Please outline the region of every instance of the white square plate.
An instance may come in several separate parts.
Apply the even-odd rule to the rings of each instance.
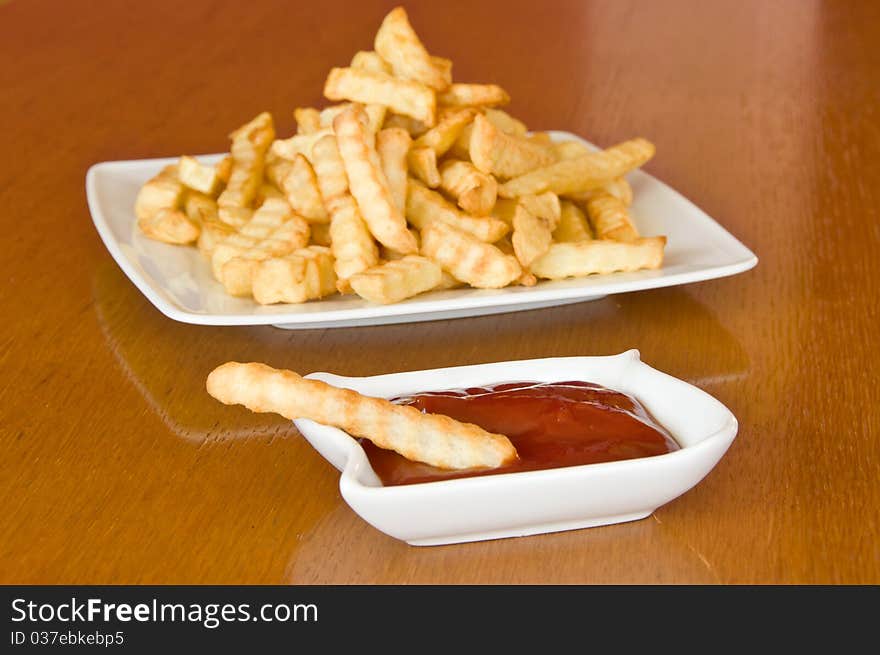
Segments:
[[[359,442],[341,430],[305,419],[293,421],[300,432],[340,473],[340,493],[357,514],[380,531],[414,545],[437,545],[562,531],[638,520],[692,488],[716,465],[731,444],[739,428],[735,417],[723,404],[696,387],[641,363],[638,351],[632,350],[616,356],[558,358],[504,362],[356,378],[317,373],[306,376],[371,396],[391,398],[419,392],[463,388],[518,381],[557,382],[570,379],[593,382],[634,396],[673,437],[682,449],[661,455],[620,461],[383,487]]]
[[[668,241],[662,270],[621,273],[558,281],[542,281],[533,287],[516,286],[497,290],[458,289],[430,292],[394,305],[374,305],[355,296],[337,296],[298,305],[261,306],[250,299],[230,297],[212,276],[209,265],[195,248],[168,245],[145,238],[137,228],[133,209],[139,186],[178,158],[103,162],[90,167],[86,179],[87,199],[94,224],[113,258],[142,293],[166,316],[183,322],[208,325],[251,325],[270,324],[286,328],[318,328],[410,322],[518,311],[596,299],[611,294],[676,285],[733,275],[754,267],[758,261],[754,254],[706,214],[668,186],[640,170],[627,176],[635,192],[632,212],[640,232],[645,235],[667,235]],[[554,140],[585,140],[566,132],[550,132]],[[222,155],[199,157],[206,163],[216,163]]]

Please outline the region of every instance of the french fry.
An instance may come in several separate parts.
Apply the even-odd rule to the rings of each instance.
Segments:
[[[378,264],[378,248],[362,216],[354,199],[348,193],[330,200],[331,221],[330,226],[330,245],[334,260],[334,267],[338,280],[343,283],[342,290],[347,289],[346,282],[351,276]]]
[[[179,208],[183,199],[185,190],[177,177],[177,166],[170,165],[163,168],[160,172],[141,187],[136,198],[134,210],[138,221],[146,221],[159,211],[163,209],[175,209]]]
[[[254,298],[259,304],[290,303],[300,303],[321,298],[336,293],[336,277],[333,264],[333,258],[329,248],[318,246],[310,246],[295,251],[286,256],[267,259],[258,263],[253,274],[252,289]]]
[[[423,122],[408,116],[391,112],[388,112],[383,125],[384,128],[401,128],[406,130],[412,138],[417,138],[426,132],[429,128]]]
[[[313,134],[321,130],[320,112],[314,108],[296,108],[294,111],[294,117],[297,123],[297,135],[308,135]]]
[[[545,222],[551,232],[556,228],[559,222],[561,213],[561,207],[559,197],[555,194],[551,192],[546,192],[541,194],[521,196],[518,200],[518,204],[523,206],[532,214]]]
[[[521,202],[517,207],[513,220],[513,233],[511,239],[515,255],[517,259],[523,267],[529,267],[533,261],[548,251],[552,240],[552,234],[547,222],[536,216]]]
[[[594,240],[552,244],[546,254],[532,262],[530,269],[532,273],[541,278],[558,279],[569,277],[580,277],[592,274],[602,274],[660,268],[662,264],[666,237],[661,236],[641,238],[629,243],[606,240]]]
[[[484,173],[491,173],[498,177],[507,178],[516,177],[555,161],[555,156],[551,148],[540,144],[531,143],[527,139],[506,134],[498,129],[482,115],[477,115],[474,120],[469,149],[470,157],[475,166]]]
[[[446,88],[451,84],[453,63],[450,59],[437,56],[431,56],[431,60],[432,64],[437,71],[439,75],[443,80],[447,81]]]
[[[526,137],[529,142],[538,144],[546,146],[552,149],[553,147],[553,142],[551,136],[546,132],[536,132],[531,134]]]
[[[320,194],[326,206],[332,199],[348,192],[349,185],[344,163],[339,152],[336,136],[332,134],[326,134],[313,145],[311,160]]]
[[[382,169],[395,205],[401,212],[405,212],[408,173],[407,156],[412,141],[410,135],[404,128],[391,128],[382,129],[376,136],[376,148]]]
[[[434,127],[417,138],[413,145],[414,148],[423,147],[431,148],[438,157],[444,155],[451,147],[459,136],[466,125],[473,121],[477,111],[471,108],[455,109],[445,114]]]
[[[304,379],[292,371],[277,370],[262,364],[227,362],[210,373],[206,385],[208,393],[224,404],[241,404],[253,411],[278,413],[289,419],[305,418],[342,429],[352,436],[369,439],[379,447],[392,450],[409,459],[448,469],[460,469],[478,467],[496,467],[517,457],[515,449],[506,437],[488,432],[475,425],[459,422],[445,415],[424,413],[412,406],[396,404],[384,399],[364,396],[352,390],[333,387],[321,381]]]
[[[435,94],[431,88],[414,81],[400,79],[383,73],[351,68],[332,68],[325,83],[324,94],[331,101],[349,100],[358,103],[384,105],[399,114],[410,116],[423,122],[428,126],[433,126],[435,122],[436,106]]]
[[[203,221],[197,243],[197,246],[200,252],[206,259],[210,260],[216,246],[228,237],[236,233],[235,228],[217,219]]]
[[[226,224],[235,228],[239,228],[246,224],[252,218],[254,210],[249,207],[218,206],[218,216],[219,220]]]
[[[231,133],[232,145],[231,149],[232,165],[228,183],[218,198],[218,205],[230,207],[249,207],[262,180],[265,157],[267,151],[275,137],[273,120],[269,112],[263,112],[248,123]]]
[[[351,68],[383,73],[391,75],[393,72],[390,64],[383,59],[376,51],[358,51],[353,57],[350,64]]]
[[[250,221],[239,229],[239,234],[259,239],[271,238],[276,231],[285,223],[292,222],[294,226],[288,227],[293,243],[299,247],[303,246],[308,242],[310,233],[309,223],[302,217],[295,214],[287,201],[283,197],[267,199],[260,208],[255,211]]]
[[[196,191],[209,195],[213,195],[219,184],[219,179],[215,167],[201,164],[198,160],[193,157],[187,156],[182,156],[179,161],[178,166],[178,177],[180,182],[190,189]]]
[[[582,143],[577,141],[563,141],[554,143],[553,142],[552,147],[556,155],[558,160],[573,159],[591,154],[595,152]]]
[[[405,10],[401,7],[397,7],[387,14],[376,35],[374,45],[376,52],[389,63],[395,75],[401,78],[415,81],[437,90],[443,90],[451,85],[451,66],[436,65],[410,24]]]
[[[224,186],[228,183],[232,171],[233,159],[231,155],[225,155],[215,166],[215,171],[220,184]]]
[[[467,233],[479,240],[490,243],[496,241],[509,231],[509,226],[504,222],[489,216],[471,216],[460,211],[446,200],[440,194],[429,189],[419,182],[410,178],[407,191],[406,216],[412,225],[421,230],[436,222],[443,222]]]
[[[600,194],[608,193],[616,197],[620,200],[627,206],[632,205],[633,196],[633,192],[632,188],[624,176],[612,180],[600,187],[587,191],[576,193],[568,194],[567,197],[585,208],[588,201],[593,197]]]
[[[631,242],[639,239],[639,233],[632,220],[625,204],[618,198],[608,193],[601,193],[590,198],[587,203],[587,211],[590,223],[598,239],[606,239],[618,241]]]
[[[218,220],[218,208],[215,200],[209,195],[196,191],[188,191],[185,195],[183,205],[184,211],[187,217],[194,223],[199,226],[206,222]]]
[[[270,177],[281,190],[294,211],[311,222],[320,223],[329,222],[330,217],[325,207],[314,170],[306,157],[302,154],[297,154],[292,162],[280,161],[272,165]]]
[[[193,243],[198,239],[200,232],[199,226],[188,218],[183,212],[177,209],[163,208],[145,218],[138,220],[138,225],[141,231],[149,238],[171,244],[183,245]]]
[[[349,281],[352,288],[357,295],[373,303],[382,304],[395,303],[435,288],[442,281],[442,272],[439,266],[427,258],[415,255],[407,255],[401,259],[387,262],[381,265],[352,276]]]
[[[258,209],[270,198],[284,198],[284,194],[272,181],[264,181],[259,187],[255,196],[254,203],[254,207]]]
[[[591,240],[593,238],[591,229],[585,215],[577,205],[570,201],[564,200],[561,203],[561,210],[560,219],[558,224],[552,235],[554,240],[558,242],[571,242]]]
[[[443,290],[460,288],[466,285],[465,283],[459,280],[447,271],[443,270],[441,274],[441,281],[435,288],[435,290]]]
[[[499,195],[506,197],[513,197],[550,191],[563,195],[591,190],[601,186],[633,169],[643,165],[654,153],[655,147],[645,139],[637,138],[617,145],[606,150],[573,159],[563,160],[528,172],[506,182],[499,187]]]
[[[272,142],[266,165],[267,169],[271,169],[273,165],[277,164],[279,159],[293,162],[298,155],[302,155],[310,159],[312,155],[312,150],[315,143],[327,134],[332,134],[332,128],[322,127],[313,133],[303,134],[298,134],[286,139],[277,139]]]
[[[494,107],[506,105],[510,100],[509,94],[500,86],[493,84],[466,84],[456,83],[450,85],[445,91],[437,94],[437,104],[449,106],[467,106]]]
[[[514,136],[523,137],[527,136],[527,128],[525,124],[514,118],[504,111],[487,107],[481,110],[485,118],[501,132]],[[454,157],[465,160],[470,158],[470,141],[473,129],[473,121],[464,127],[450,150]]]
[[[516,259],[501,252],[498,248],[452,226],[440,220],[431,223],[422,230],[422,254],[431,259],[458,279],[478,288],[502,288],[520,277],[522,270]]]
[[[362,216],[374,237],[382,244],[406,254],[417,252],[417,244],[408,230],[403,214],[395,205],[376,150],[369,143],[363,109],[353,106],[340,114],[334,121],[339,151],[345,165],[351,194],[356,200]]]
[[[440,165],[441,188],[449,195],[456,198],[458,206],[466,212],[475,216],[482,216],[490,214],[495,204],[497,196],[497,183],[494,177],[480,171],[469,162],[457,160],[449,160]]]
[[[436,188],[440,186],[440,175],[437,166],[437,155],[432,148],[424,147],[413,147],[409,150],[408,157],[408,163],[410,172],[430,188]]]

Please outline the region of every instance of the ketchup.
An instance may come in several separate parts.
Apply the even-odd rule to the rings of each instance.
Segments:
[[[634,397],[592,383],[573,381],[554,383],[519,382],[499,384],[491,387],[423,393],[395,399],[395,403],[413,405],[424,412],[448,415],[460,421],[476,424],[489,431],[506,435],[517,450],[519,459],[502,467],[459,470],[448,470],[409,460],[392,451],[379,448],[366,439],[359,440],[383,485],[390,486],[464,477],[554,468],[654,456],[678,450],[679,446]]]

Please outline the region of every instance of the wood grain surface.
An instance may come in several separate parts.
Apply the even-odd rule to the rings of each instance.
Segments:
[[[567,129],[606,146],[638,134],[652,139],[659,153],[645,168],[693,200],[759,255],[758,268],[731,278],[524,313],[393,326],[287,332],[270,327],[215,328],[181,324],[164,317],[137,291],[111,259],[91,224],[84,193],[84,173],[94,162],[225,150],[228,132],[263,109],[273,111],[281,135],[293,133],[292,108],[320,103],[325,73],[369,44],[391,2],[78,2],[16,0],[0,5],[0,201],[2,338],[0,342],[0,583],[880,583],[880,405],[877,401],[880,241],[880,4],[863,2],[495,1],[409,2],[409,16],[432,52],[454,59],[456,80],[498,82],[512,94],[511,111],[534,129]],[[257,360],[306,373],[317,370],[357,375],[545,356],[611,354],[635,347],[655,367],[697,384],[732,408],[741,430],[727,455],[700,485],[641,522],[548,535],[433,548],[412,548],[375,530],[355,515],[339,496],[337,474],[283,419],[220,405],[205,393],[205,376],[219,362]]]

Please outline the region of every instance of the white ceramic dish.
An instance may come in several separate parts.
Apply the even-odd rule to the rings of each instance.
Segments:
[[[358,378],[316,373],[306,376],[374,396],[391,398],[415,392],[477,386],[508,381],[541,381],[586,380],[634,395],[675,438],[682,449],[664,455],[623,461],[387,487],[382,486],[359,443],[341,430],[306,420],[294,421],[298,429],[320,454],[341,471],[340,493],[356,513],[380,531],[414,545],[435,545],[520,536],[597,526],[640,519],[693,487],[715,466],[731,444],[737,432],[737,420],[725,406],[696,387],[658,371],[641,362],[638,351],[632,350],[612,357],[575,357],[505,362]]]
[[[141,184],[177,158],[162,159],[107,162],[90,167],[86,180],[88,204],[95,225],[110,254],[135,285],[164,315],[183,322],[208,325],[246,325],[271,324],[286,328],[320,328],[422,321],[526,310],[597,299],[606,295],[688,283],[736,274],[752,268],[758,262],[756,256],[706,214],[669,187],[647,174],[637,170],[628,176],[634,191],[633,215],[640,230],[645,235],[662,234],[669,236],[662,270],[615,274],[559,281],[543,281],[533,287],[511,287],[499,290],[461,289],[433,292],[393,305],[373,305],[354,296],[339,296],[299,305],[260,306],[250,299],[230,297],[211,275],[209,266],[195,249],[164,244],[147,239],[137,230],[132,208]],[[567,132],[552,132],[553,139],[582,139]],[[215,163],[221,155],[202,156],[204,162]]]

